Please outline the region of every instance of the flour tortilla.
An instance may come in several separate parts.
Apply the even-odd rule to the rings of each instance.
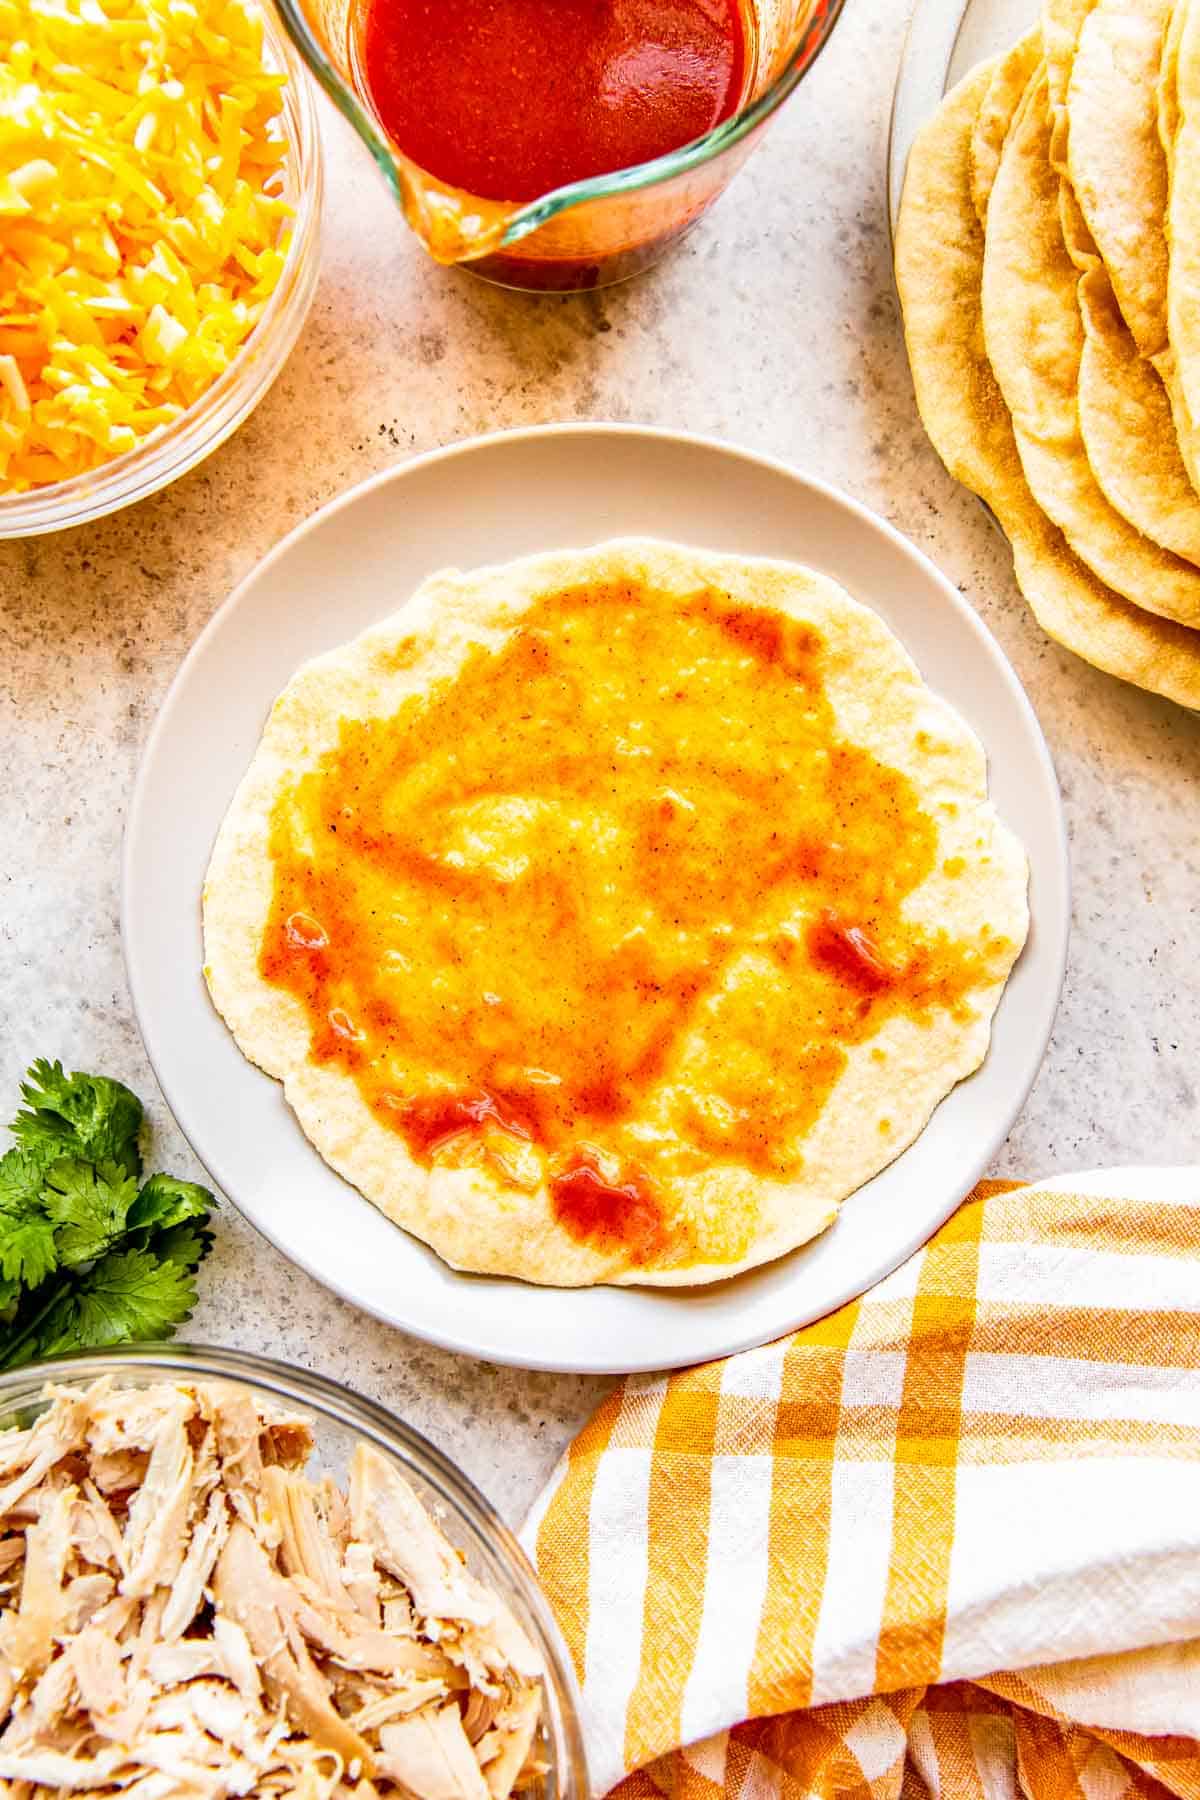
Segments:
[[[1006,141],[988,210],[982,289],[982,313],[987,352],[1010,414],[1025,476],[1038,504],[1063,532],[1073,550],[1108,586],[1146,610],[1187,625],[1200,624],[1200,570],[1147,539],[1110,505],[1094,476],[1079,428],[1078,388],[1084,333],[1077,292],[1078,271],[1064,239],[1061,207],[1072,200],[1050,162],[1051,126],[1044,78],[1033,85]]]
[[[1200,433],[1187,405],[1173,351],[1169,346],[1150,359],[1167,395],[1178,449],[1192,487],[1200,493]]]
[[[1156,92],[1158,137],[1167,166],[1169,184],[1174,162],[1175,142],[1179,121],[1178,88],[1178,64],[1180,47],[1187,11],[1188,0],[1173,0],[1164,37]]]
[[[1158,135],[1167,170],[1168,184],[1168,229],[1170,221],[1170,193],[1173,180],[1176,142],[1180,117],[1178,94],[1178,67],[1183,28],[1186,21],[1188,0],[1175,0],[1165,34],[1157,86]],[[1169,296],[1170,282],[1170,258],[1168,249],[1167,291],[1164,300],[1164,329],[1167,335],[1166,346],[1153,354],[1152,360],[1168,394],[1180,450],[1192,484],[1200,492],[1200,433],[1186,400],[1174,349],[1170,340]]]
[[[791,564],[723,556],[666,544],[630,540],[430,580],[402,612],[300,670],[273,708],[261,744],[219,833],[203,893],[206,973],[212,997],[247,1057],[279,1079],[304,1131],[327,1161],[397,1223],[430,1244],[453,1266],[564,1286],[598,1283],[684,1285],[720,1279],[779,1256],[826,1228],[841,1201],[915,1139],[940,1099],[983,1060],[993,1011],[1027,931],[1026,857],[987,799],[983,748],[956,713],[926,689],[908,655],[880,619],[828,579]],[[673,1184],[670,1197],[701,1227],[708,1210],[752,1222],[748,1245],[738,1260],[680,1267],[632,1267],[625,1253],[580,1244],[555,1221],[545,1183],[532,1193],[507,1186],[482,1167],[418,1166],[400,1137],[377,1122],[350,1077],[309,1060],[309,1023],[298,1001],[260,977],[257,958],[273,889],[268,827],[275,799],[337,743],[341,718],[391,716],[406,699],[456,671],[474,643],[497,647],[539,597],[585,581],[630,580],[650,595],[683,599],[705,586],[813,623],[823,636],[826,691],[842,734],[911,777],[940,837],[934,871],[907,899],[904,915],[915,923],[975,940],[986,926],[1011,946],[959,1015],[934,1012],[924,1024],[899,1015],[886,1018],[873,1039],[850,1049],[847,1067],[803,1147],[803,1170],[795,1181],[766,1180],[725,1164]],[[964,857],[966,873],[946,872],[946,858]]]
[[[1175,351],[1168,342],[1168,257],[1166,229],[1170,165],[1179,124],[1175,81],[1186,6],[1168,0],[1046,0],[1043,16],[1050,163],[1066,180],[1059,197],[1067,246],[1083,275],[1078,294],[1084,332],[1077,386],[1080,434],[1101,493],[1113,509],[1156,546],[1194,562],[1200,514],[1193,496],[1200,483],[1200,441]],[[1102,552],[1097,571],[1124,594],[1169,616],[1193,622],[1191,605],[1164,604],[1154,583],[1135,592]],[[1075,547],[1089,561],[1103,522],[1092,517]],[[1072,219],[1075,201],[1088,243],[1083,259],[1077,254]],[[1039,490],[1039,498],[1073,537],[1073,527]],[[1127,572],[1134,582],[1144,573],[1136,557]],[[1132,334],[1132,354],[1120,327],[1123,322]],[[1117,561],[1129,561],[1128,544]]]
[[[1185,0],[1174,73],[1177,119],[1170,165],[1168,295],[1168,336],[1175,363],[1181,400],[1190,421],[1200,420],[1200,7],[1195,0]]]
[[[1137,530],[1164,549],[1200,565],[1200,497],[1192,485],[1178,443],[1170,400],[1154,365],[1141,356],[1121,314],[1104,266],[1097,260],[1079,279],[1078,293],[1085,334],[1079,377],[1078,401],[1080,430],[1089,463],[1106,500]]]
[[[972,199],[980,224],[985,223],[988,203],[1007,134],[1020,103],[1042,61],[1043,49],[1042,30],[1038,24],[1008,52],[988,66],[991,71],[979,110],[973,123],[970,148]]]
[[[1156,617],[1123,600],[1083,565],[1035,502],[1023,472],[1009,414],[984,348],[981,319],[984,236],[975,208],[970,144],[976,118],[997,64],[982,64],[951,92],[919,134],[910,153],[897,232],[897,276],[916,397],[924,426],[949,473],[986,501],[1012,544],[1017,581],[1043,629],[1053,638],[1100,669],[1187,706],[1200,706],[1200,634]]]
[[[1160,353],[1167,341],[1167,253],[1165,226],[1168,197],[1168,167],[1158,131],[1158,85],[1164,37],[1173,0],[1100,0],[1082,26],[1068,91],[1068,171],[1079,205],[1106,271],[1123,318],[1142,358]]]
[[[1068,125],[1067,106],[1071,76],[1084,25],[1097,0],[1043,0],[1042,21],[1042,37],[1047,99],[1051,129],[1051,152],[1054,165],[1061,173],[1066,170]]]
[[[1076,293],[1084,334],[1079,366],[1077,400],[1079,431],[1090,468],[1105,499],[1141,536],[1193,565],[1200,563],[1200,497],[1192,484],[1175,429],[1174,408],[1153,360],[1142,358],[1119,309],[1108,272],[1070,181],[1062,180],[1059,196],[1059,214],[1066,249],[1079,273]]]
[[[1170,173],[1178,124],[1176,75],[1185,8],[1168,0],[1100,0],[1082,26],[1068,90],[1068,171],[1079,206],[1133,345],[1122,333],[1097,277],[1079,284],[1087,337],[1079,386],[1081,425],[1089,459],[1108,498],[1135,526],[1165,548],[1196,561],[1197,505],[1180,482],[1180,466],[1193,493],[1200,484],[1200,439],[1186,404],[1168,333],[1168,251],[1166,231]],[[1157,383],[1138,358],[1150,359]]]

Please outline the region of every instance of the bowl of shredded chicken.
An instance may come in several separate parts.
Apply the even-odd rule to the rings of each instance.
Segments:
[[[254,1795],[481,1800],[584,1794],[587,1784],[568,1674],[536,1583],[516,1544],[479,1494],[430,1445],[379,1409],[320,1379],[230,1352],[171,1352],[84,1359],[4,1378],[0,1398],[0,1792],[38,1798],[64,1792],[137,1797]]]
[[[312,94],[276,20],[258,0],[0,0],[0,535],[24,535],[79,523],[144,496],[194,465],[242,421],[278,373],[304,320],[316,281],[321,168]]]

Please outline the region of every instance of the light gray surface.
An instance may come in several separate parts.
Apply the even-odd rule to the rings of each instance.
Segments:
[[[292,525],[333,494],[398,457],[481,430],[562,417],[638,419],[717,434],[795,461],[875,507],[935,558],[990,623],[1027,686],[1057,761],[1072,830],[1076,923],[1066,994],[1046,1066],[997,1169],[1029,1175],[1107,1163],[1194,1161],[1200,1038],[1195,969],[1200,852],[1200,727],[1195,719],[1094,672],[1044,640],[1013,587],[1007,551],[976,504],[944,476],[915,415],[888,266],[884,189],[887,119],[904,22],[892,0],[852,0],[823,61],[731,193],[666,266],[627,287],[589,298],[528,300],[431,267],[389,206],[365,156],[324,107],[330,158],[325,268],[314,314],[283,378],[246,428],[205,466],[141,507],[74,534],[0,546],[0,1098],[7,1110],[22,1066],[37,1053],[122,1075],[150,1101],[157,1157],[181,1169],[189,1159],[156,1094],[130,1014],[118,939],[119,843],[124,806],[142,741],[178,660],[231,585]],[[317,1367],[392,1405],[458,1459],[513,1520],[521,1515],[567,1437],[605,1388],[602,1381],[499,1372],[422,1348],[360,1317],[289,1267],[226,1207],[191,1335],[256,1348]]]

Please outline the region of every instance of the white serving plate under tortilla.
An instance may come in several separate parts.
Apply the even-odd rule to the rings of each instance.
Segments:
[[[224,1192],[281,1251],[349,1301],[423,1339],[485,1360],[553,1370],[619,1372],[689,1365],[777,1337],[849,1300],[903,1261],[945,1220],[993,1158],[1026,1098],[1044,1054],[1064,974],[1069,912],[1065,835],[1055,774],[1037,721],[1007,661],[979,618],[922,554],[856,503],[780,464],[712,442],[629,426],[548,426],[476,440],[408,462],[348,492],[288,536],[226,601],[185,659],[154,725],[132,799],[124,852],[123,937],[135,1009],[162,1091],[198,1155]],[[835,1225],[812,1244],[769,1266],[707,1289],[545,1289],[509,1279],[459,1275],[383,1216],[320,1160],[285,1104],[281,1086],[248,1063],[210,1003],[201,973],[200,892],[215,833],[256,746],[272,701],[298,667],[396,609],[432,571],[452,563],[465,568],[626,535],[656,535],[712,549],[795,559],[824,571],[881,614],[909,649],[928,682],[960,710],[987,748],[993,797],[1030,854],[1033,930],[998,1010],[987,1062],[943,1102],[916,1143],[847,1201]]]
[[[889,215],[894,231],[909,152],[917,132],[938,106],[944,94],[981,61],[1011,48],[1040,17],[1042,0],[917,0],[906,40],[895,93],[889,146],[888,191]]]

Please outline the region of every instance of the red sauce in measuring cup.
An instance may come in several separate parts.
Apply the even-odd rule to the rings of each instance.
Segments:
[[[366,0],[361,49],[365,83],[382,126],[400,150],[435,178],[487,200],[526,202],[564,184],[640,163],[689,143],[735,112],[740,101],[746,62],[746,37],[738,0]]]

